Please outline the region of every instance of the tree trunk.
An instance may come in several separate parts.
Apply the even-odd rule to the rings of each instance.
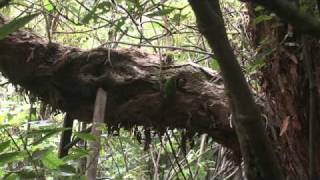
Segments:
[[[303,35],[295,28],[289,24],[276,18],[257,24],[253,23],[255,18],[259,15],[254,10],[255,6],[252,4],[248,4],[250,18],[252,19],[251,30],[254,44],[259,45],[260,51],[260,55],[265,54],[265,65],[263,69],[262,87],[265,93],[269,109],[269,127],[273,129],[273,142],[277,145],[278,156],[281,160],[282,166],[286,173],[287,179],[308,179],[310,174],[309,172],[309,151],[310,144],[316,145],[320,143],[320,139],[316,137],[316,141],[312,143],[309,142],[309,133],[316,133],[309,130],[309,120],[311,115],[316,120],[317,125],[312,124],[313,129],[318,129],[317,135],[313,135],[319,138],[319,120],[318,118],[319,108],[316,103],[319,102],[320,65],[319,61],[320,53],[320,46],[317,40]],[[320,177],[320,153],[319,148],[313,147],[315,157],[313,159],[316,165],[316,170],[317,177]],[[309,60],[311,63],[311,70],[306,64]],[[268,39],[268,43],[262,43]],[[311,83],[310,78],[315,80]]]

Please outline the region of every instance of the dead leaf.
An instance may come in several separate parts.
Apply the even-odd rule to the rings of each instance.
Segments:
[[[283,120],[280,133],[280,136],[282,136],[287,130],[289,123],[290,116],[288,116]]]

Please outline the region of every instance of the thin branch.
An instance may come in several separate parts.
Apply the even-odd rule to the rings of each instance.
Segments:
[[[78,138],[75,139],[68,144],[63,147],[66,149],[70,149],[71,148],[82,140],[82,139],[78,137]],[[91,130],[91,126],[86,129],[80,132],[81,133],[89,133]]]
[[[183,170],[180,164],[176,153],[173,147],[173,145],[170,137],[167,131],[165,133],[168,139],[169,144],[172,151],[173,156],[179,169],[181,174],[185,180],[187,180],[187,179],[184,173],[183,174]]]
[[[156,48],[169,49],[173,51],[177,50],[191,52],[195,53],[208,55],[213,56],[214,56],[214,54],[209,52],[202,51],[190,49],[181,47],[169,46],[150,45],[142,44],[137,44],[125,42],[111,41],[113,42],[108,42],[104,43],[101,45],[99,46],[101,47],[111,44],[115,44],[113,43],[128,45],[135,46],[140,47],[138,46],[147,47]]]

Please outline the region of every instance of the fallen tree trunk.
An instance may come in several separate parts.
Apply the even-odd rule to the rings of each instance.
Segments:
[[[222,83],[213,82],[220,79],[218,74],[192,64],[180,65],[167,64],[160,67],[160,57],[142,52],[134,49],[112,49],[100,48],[84,51],[77,48],[64,46],[54,43],[50,43],[44,38],[40,37],[29,31],[21,30],[0,41],[0,70],[4,76],[8,78],[10,82],[23,88],[54,108],[68,113],[71,118],[90,123],[92,117],[95,97],[97,88],[101,87],[108,92],[108,99],[106,117],[105,121],[110,129],[119,127],[130,128],[141,125],[163,133],[168,128],[184,129],[193,133],[207,133],[218,142],[234,151],[239,152],[238,142],[234,130],[230,127],[228,118],[230,114]],[[177,86],[173,105],[163,107],[163,93],[160,88],[170,79],[175,79]]]

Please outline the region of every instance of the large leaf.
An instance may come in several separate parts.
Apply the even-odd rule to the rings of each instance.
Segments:
[[[89,155],[89,151],[88,150],[80,149],[73,149],[72,152],[71,152],[66,156],[62,159],[65,161],[76,160],[78,160],[88,155]]]
[[[79,132],[75,132],[74,135],[79,138],[86,141],[95,141],[96,139],[97,138],[93,135],[89,133]]]
[[[31,144],[32,145],[37,145],[41,143],[47,139],[53,136],[62,131],[67,130],[63,128],[57,128],[55,129],[48,129],[40,130],[40,134],[41,132],[45,134],[44,136],[38,139]]]
[[[40,175],[35,173],[37,172],[35,172],[33,167],[31,166],[24,166],[24,168],[23,166],[21,170],[19,167],[19,170],[10,171],[5,175],[4,176],[6,177],[2,178],[7,180],[11,179],[15,180],[18,179],[37,179],[39,176]]]
[[[44,166],[49,169],[56,169],[60,166],[64,164],[64,162],[55,155],[57,154],[55,154],[51,151],[47,153],[41,158],[42,161]]]
[[[75,177],[77,174],[76,170],[73,166],[65,164],[58,167],[58,168],[53,171],[53,174],[56,176],[61,177],[73,177],[70,179],[79,179]],[[63,178],[65,179],[67,178]]]
[[[26,153],[25,152],[21,152],[18,151],[14,152],[4,153],[0,154],[0,165],[3,165],[11,162],[16,161],[25,157],[26,155]]]
[[[53,151],[53,148],[51,147],[50,147],[43,149],[39,149],[35,150],[32,154],[32,157],[34,160],[38,160],[44,158],[42,157],[46,155],[51,151]]]
[[[20,170],[22,171],[18,171],[14,173],[17,174],[19,178],[24,179],[35,179],[39,177],[35,172],[33,169],[33,171],[31,170]]]
[[[19,29],[20,28],[24,27],[24,26],[37,16],[40,14],[31,14],[33,15],[28,15],[21,18],[17,18],[13,20],[7,24],[6,24],[1,27],[0,28],[0,40],[4,39],[6,36]]]

